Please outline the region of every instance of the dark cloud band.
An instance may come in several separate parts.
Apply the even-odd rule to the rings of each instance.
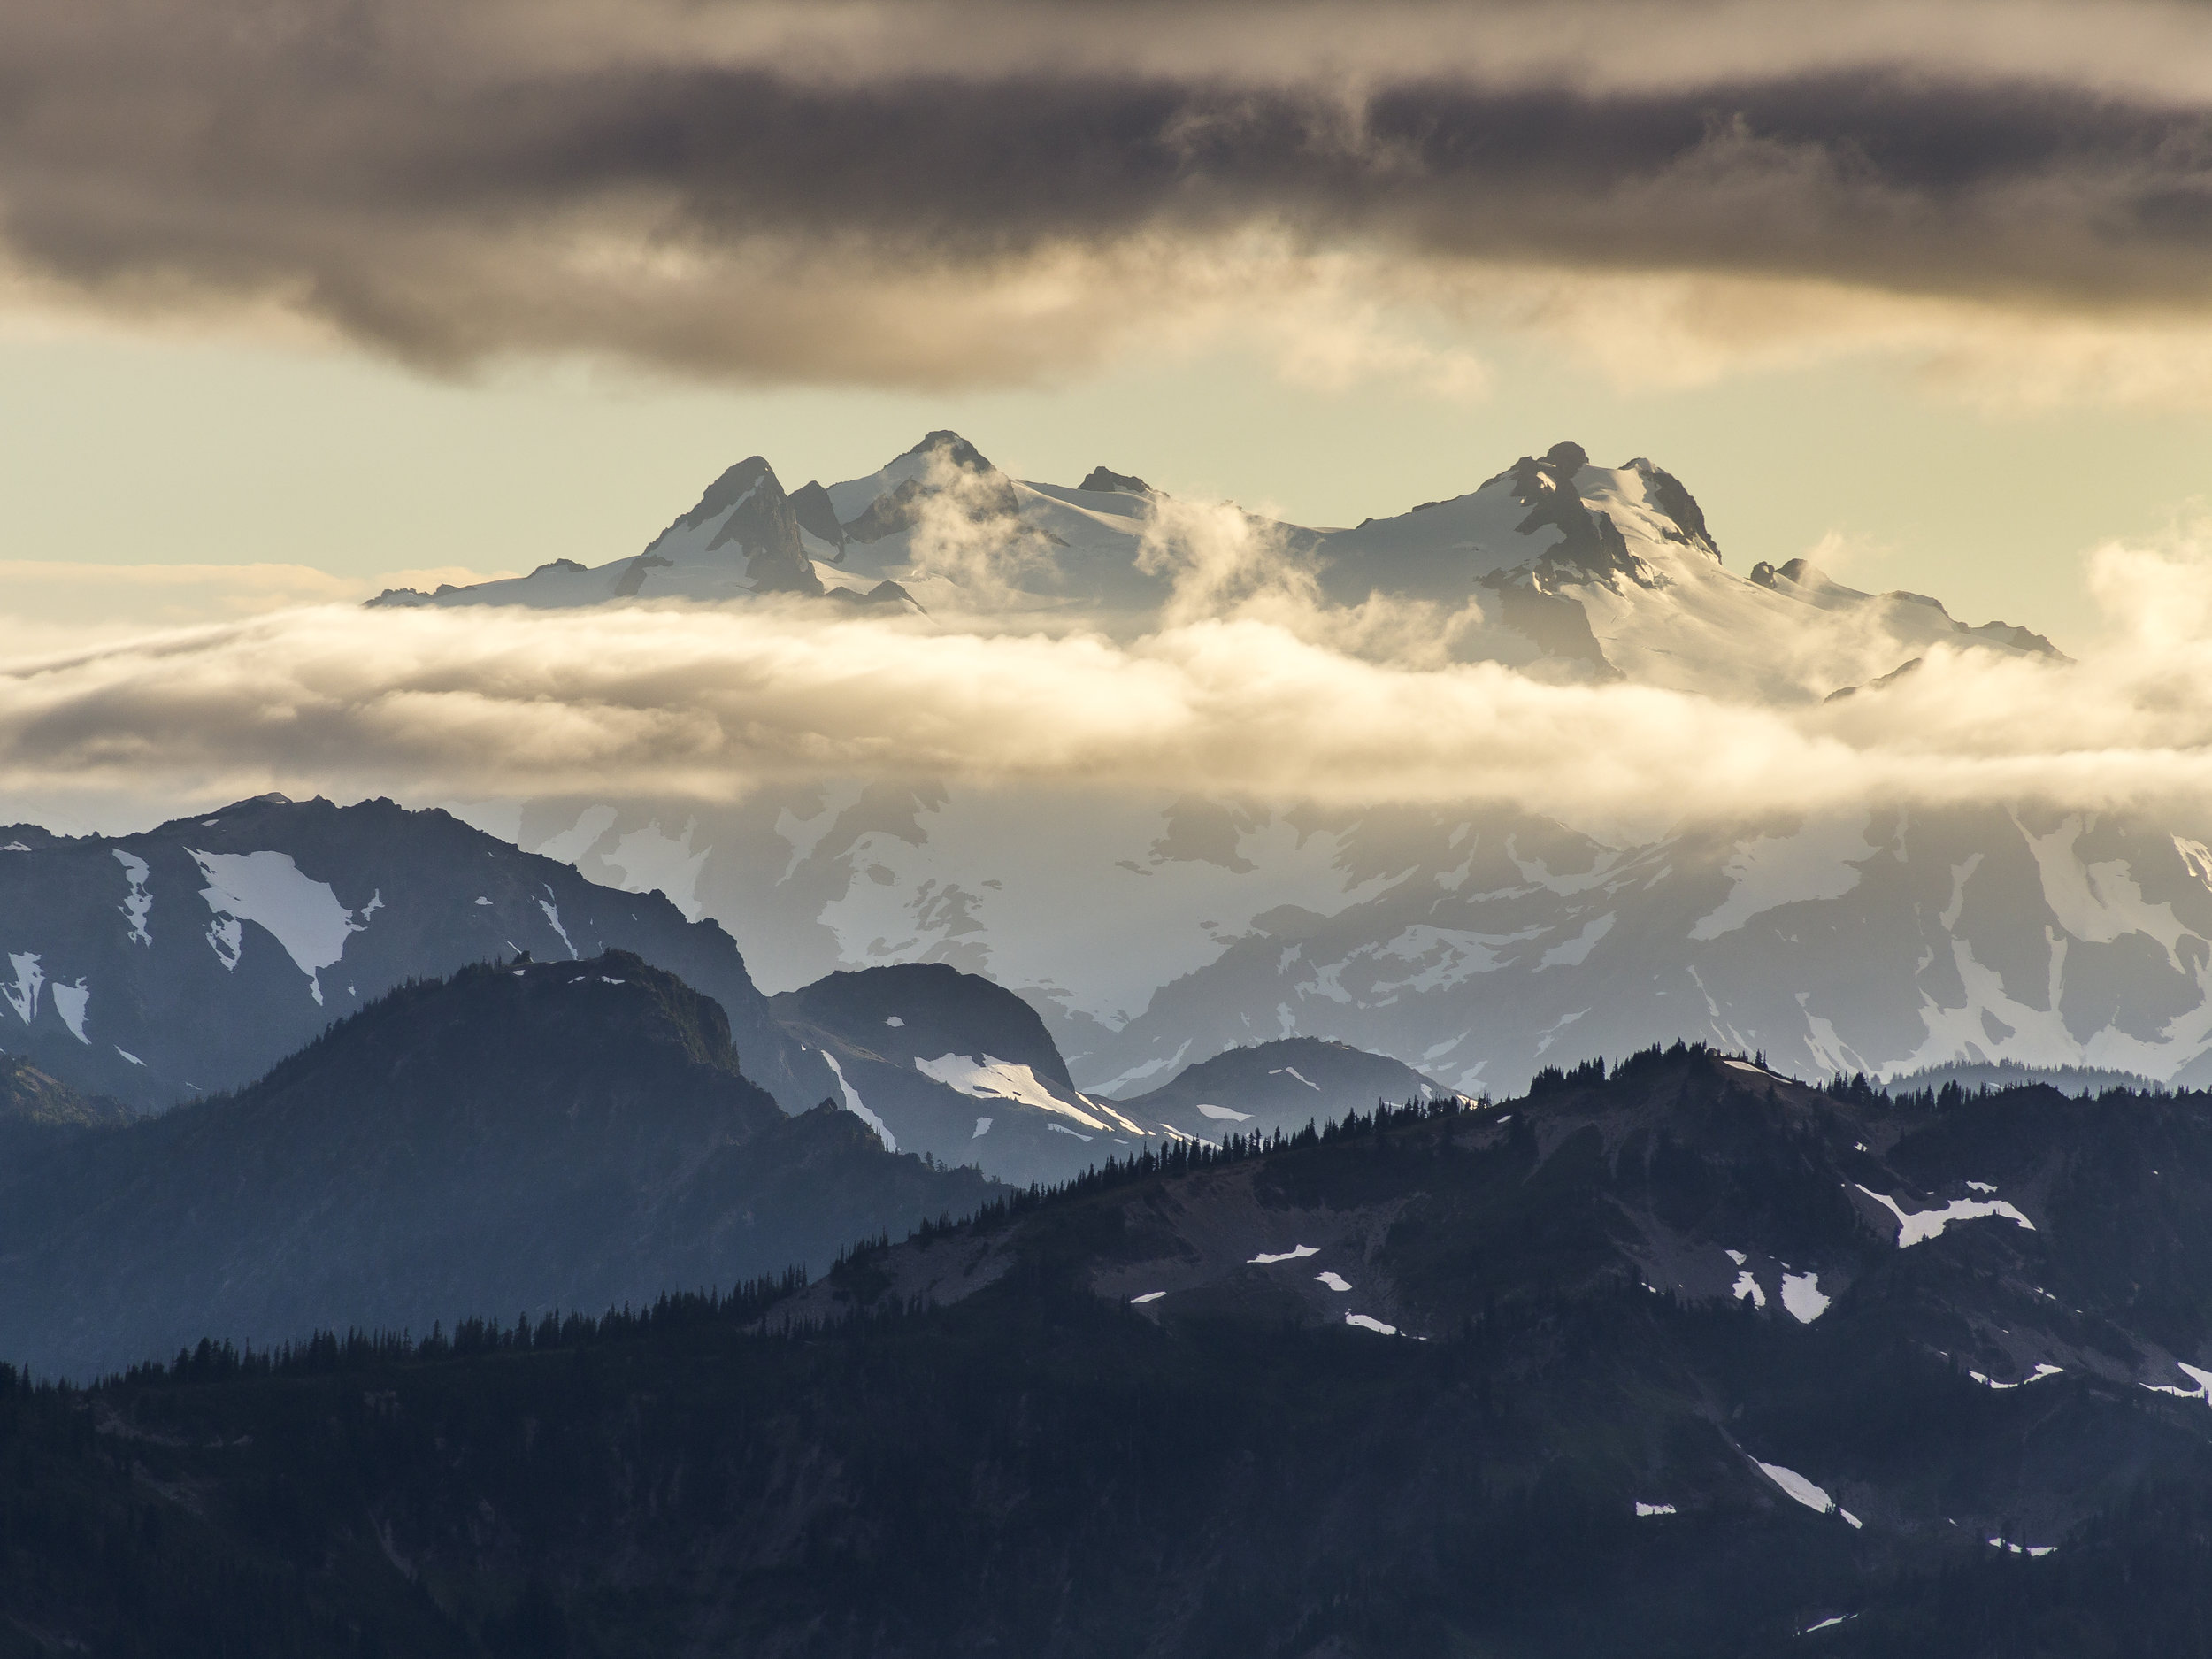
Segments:
[[[165,281],[218,293],[273,292],[382,347],[434,362],[507,349],[608,348],[734,372],[804,378],[828,360],[810,338],[840,326],[822,271],[894,288],[921,273],[1001,273],[1047,250],[1102,255],[1140,235],[1197,249],[1256,227],[1316,250],[1357,247],[1450,278],[1471,261],[1824,278],[1883,290],[2057,307],[2203,309],[2212,299],[2212,108],[2077,86],[1907,65],[1630,90],[1481,83],[1465,74],[1247,85],[1206,73],[1023,70],[817,77],[770,67],[626,59],[618,67],[550,72],[477,40],[474,59],[432,72],[376,44],[396,4],[345,6],[349,25],[263,38],[239,29],[124,30],[46,38],[0,23],[0,162],[7,246],[31,268],[89,289]],[[593,242],[693,262],[692,315],[652,321],[603,315],[627,294],[563,252]],[[760,307],[752,326],[712,313]]]

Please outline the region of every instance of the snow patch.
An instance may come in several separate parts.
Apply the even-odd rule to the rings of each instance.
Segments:
[[[567,934],[560,920],[557,904],[550,896],[552,891],[549,885],[546,889],[549,897],[537,901],[539,907],[545,915],[549,924],[571,953],[572,959],[580,959],[580,956]]]
[[[118,1045],[115,1051],[129,1064],[139,1066],[143,1067],[145,1064],[142,1059],[127,1051],[121,1049]]]
[[[1994,1391],[2008,1391],[2045,1379],[2049,1377],[2062,1374],[2063,1368],[2047,1363],[2039,1363],[2029,1376],[2014,1382],[1999,1382],[1982,1373],[1970,1371],[1968,1374],[1972,1380]]]
[[[994,1120],[990,1116],[979,1116],[976,1121],[976,1125],[971,1139],[979,1138],[989,1131]]]
[[[1815,820],[1793,835],[1783,837],[1759,836],[1738,844],[1722,868],[1733,885],[1725,900],[1693,926],[1688,938],[1702,942],[1737,930],[1757,915],[1793,902],[1839,898],[1858,887],[1862,873],[1856,864],[1878,852],[1864,838],[1871,815],[1863,812],[1853,817]]]
[[[227,969],[234,971],[242,948],[242,923],[253,921],[273,935],[306,977],[316,1002],[323,1002],[319,973],[341,960],[347,937],[365,928],[368,917],[381,905],[380,891],[357,916],[338,902],[330,885],[304,876],[288,854],[267,849],[242,855],[211,853],[188,849],[208,885],[199,894],[214,917],[207,937]]]
[[[1677,1506],[1671,1503],[1649,1503],[1639,1501],[1634,1503],[1634,1513],[1640,1517],[1678,1514]]]
[[[1399,1334],[1398,1328],[1363,1314],[1348,1313],[1345,1319],[1347,1325],[1371,1331],[1382,1334],[1394,1336]]]
[[[1758,1284],[1754,1275],[1748,1270],[1740,1272],[1732,1288],[1732,1296],[1739,1301],[1749,1299],[1756,1309],[1764,1309],[1767,1300],[1764,1291]]]
[[[1824,1514],[1835,1510],[1838,1506],[1824,1489],[1799,1473],[1785,1467],[1755,1460],[1756,1466],[1790,1497],[1804,1506]]]
[[[835,1056],[824,1049],[822,1055],[831,1070],[842,1094],[846,1110],[858,1117],[876,1133],[887,1151],[896,1153],[898,1148],[893,1134],[882,1119],[864,1104],[856,1091],[846,1079]]]
[[[887,1018],[884,1023],[887,1027],[899,1028],[902,1027],[906,1024],[902,1018],[895,1015]]]
[[[1028,1065],[1002,1061],[986,1053],[980,1062],[970,1056],[948,1053],[932,1059],[917,1056],[912,1064],[925,1075],[972,1098],[1008,1100],[1071,1119],[1091,1130],[1105,1132],[1107,1124],[1054,1095]]]
[[[1887,1208],[1899,1219],[1901,1229],[1897,1245],[1901,1249],[1939,1237],[1951,1223],[1999,1216],[2009,1219],[2024,1230],[2035,1231],[2032,1222],[2007,1200],[1952,1200],[1943,1210],[1907,1212],[1894,1199],[1855,1183],[1860,1192]]]
[[[1832,1304],[1832,1299],[1818,1289],[1818,1275],[1815,1273],[1785,1273],[1782,1282],[1781,1297],[1785,1309],[1801,1324],[1809,1324],[1820,1317]]]
[[[1586,924],[1577,937],[1555,946],[1546,952],[1538,964],[1536,972],[1559,965],[1580,965],[1585,962],[1593,949],[1610,932],[1616,919],[1614,913],[1608,913]]]
[[[1194,1109],[1207,1118],[1218,1121],[1241,1122],[1249,1120],[1253,1115],[1217,1105],[1200,1102]]]
[[[1341,1294],[1349,1292],[1354,1286],[1333,1271],[1325,1271],[1315,1276],[1317,1280],[1333,1291]]]
[[[1167,1293],[1161,1290],[1132,1297],[1130,1301],[1132,1305],[1141,1305],[1163,1299]]]
[[[50,995],[53,1006],[72,1033],[81,1043],[89,1044],[84,1027],[89,993],[86,980],[81,977],[73,986],[56,982],[51,985]]]
[[[4,999],[27,1025],[35,1018],[45,978],[37,952],[11,955],[8,961],[15,974],[13,987],[0,983],[0,999]]]
[[[127,938],[150,947],[150,934],[147,925],[153,902],[147,886],[150,868],[145,860],[119,849],[114,849],[113,855],[122,867],[127,878],[127,892],[120,910],[131,924]]]
[[[704,910],[695,894],[703,866],[712,849],[710,845],[694,849],[692,843],[696,820],[687,820],[680,837],[672,838],[664,833],[657,820],[622,834],[612,849],[601,855],[602,862],[621,872],[620,888],[634,894],[658,890],[690,921],[698,922]]]
[[[1249,1264],[1270,1264],[1308,1257],[1319,1254],[1317,1248],[1298,1244],[1287,1252],[1271,1254],[1263,1253],[1248,1259]]]

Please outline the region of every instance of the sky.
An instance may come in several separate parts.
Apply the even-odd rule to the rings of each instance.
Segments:
[[[903,4],[569,0],[86,0],[66,8],[0,0],[0,660],[70,663],[86,703],[64,719],[43,671],[0,675],[0,782],[45,787],[146,731],[96,732],[91,709],[149,708],[165,657],[134,641],[150,626],[210,625],[573,558],[595,565],[637,552],[729,463],[763,452],[788,484],[857,475],[948,426],[1018,476],[1070,483],[1097,464],[1311,525],[1349,523],[1456,493],[1564,438],[1608,463],[1648,455],[1694,491],[1732,566],[1808,556],[1856,587],[1932,593],[1966,620],[2025,623],[2076,656],[2139,649],[2161,591],[2111,572],[2155,571],[2195,593],[2212,403],[2212,10],[2196,4],[1738,0],[1149,4],[1148,0],[906,0]],[[232,672],[273,635],[210,634],[204,672]],[[208,785],[312,770],[273,751]],[[1966,767],[2018,744],[1961,741]],[[319,619],[287,636],[342,650]],[[2116,706],[2104,735],[2149,741]]]

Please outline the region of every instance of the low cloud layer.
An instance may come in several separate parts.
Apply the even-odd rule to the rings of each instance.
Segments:
[[[2158,549],[2108,549],[2097,557],[2095,587],[2111,618],[2107,644],[2074,665],[1940,653],[1890,687],[1832,704],[1779,710],[1636,687],[1547,684],[1494,664],[1419,667],[1352,655],[1264,619],[1189,620],[1134,642],[942,631],[926,623],[831,619],[806,607],[638,608],[586,612],[298,611],[0,667],[0,787],[15,795],[104,791],[170,807],[262,791],[441,797],[576,794],[731,799],[764,782],[830,775],[955,780],[1047,789],[1192,789],[1274,801],[1509,803],[1584,823],[1718,818],[1863,803],[2028,802],[2167,810],[2197,823],[2212,794],[2212,545],[2187,541]]]
[[[1623,279],[1756,283],[1782,295],[1752,332],[1826,327],[1783,315],[1816,284],[1832,311],[1867,300],[2066,321],[2074,353],[2147,330],[2201,334],[2212,311],[2212,104],[2177,65],[2212,55],[2212,18],[2197,7],[1598,5],[1169,7],[1100,4],[433,5],[426,0],[88,0],[67,8],[0,5],[0,241],[26,297],[165,317],[196,310],[295,312],[372,348],[442,370],[512,353],[603,351],[689,373],[754,380],[934,387],[1033,380],[1100,359],[1129,338],[1236,328],[1267,300],[1288,320],[1273,346],[1307,369],[1414,351],[1374,311],[1446,318]],[[1479,370],[1447,360],[1438,375],[1464,388]]]

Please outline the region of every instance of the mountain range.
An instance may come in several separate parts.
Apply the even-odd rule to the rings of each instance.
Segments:
[[[530,800],[502,825],[611,885],[629,886],[622,850],[642,837],[683,848],[678,903],[726,921],[771,991],[872,965],[936,960],[987,977],[1024,996],[1047,1022],[1080,1090],[1122,1097],[1229,1046],[1295,1035],[1386,1054],[1462,1092],[1513,1090],[1547,1064],[1687,1035],[1766,1054],[1799,1075],[1900,1075],[1951,1064],[2093,1069],[2182,1084],[2212,1080],[2212,826],[2057,804],[1763,812],[1755,822],[1698,813],[1655,833],[1574,823],[1511,807],[1333,806],[1226,795],[826,777],[762,788],[734,805],[609,796]],[[1641,457],[1609,468],[1569,442],[1519,460],[1465,494],[1333,530],[1248,520],[1327,611],[1385,605],[1434,648],[1553,679],[1625,681],[1775,707],[1877,696],[1934,649],[2063,661],[2043,638],[2011,623],[1962,624],[1927,595],[1851,589],[1801,557],[1723,557],[1724,532],[1681,480]],[[959,434],[938,432],[873,473],[794,495],[810,504],[798,544],[829,588],[889,582],[949,627],[1157,629],[1173,593],[1173,503],[1140,479],[1101,466],[1074,488],[1010,478]],[[442,594],[441,604],[552,602],[549,578]],[[757,457],[741,465],[759,500],[775,497],[772,470]]]
[[[0,1430],[14,1471],[0,1496],[0,1594],[15,1649],[258,1653],[953,1655],[965,1653],[1540,1655],[2187,1652],[2203,1631],[2212,1461],[2212,1097],[1809,1089],[1743,1057],[1680,1046],[1543,1075],[1529,1096],[1477,1110],[1449,1100],[1365,1114],[1326,1131],[1145,1152],[1048,1194],[1008,1194],[973,1219],[846,1253],[825,1278],[584,1320],[468,1320],[420,1344],[333,1336],[258,1357],[212,1344],[75,1395],[0,1386]]]

